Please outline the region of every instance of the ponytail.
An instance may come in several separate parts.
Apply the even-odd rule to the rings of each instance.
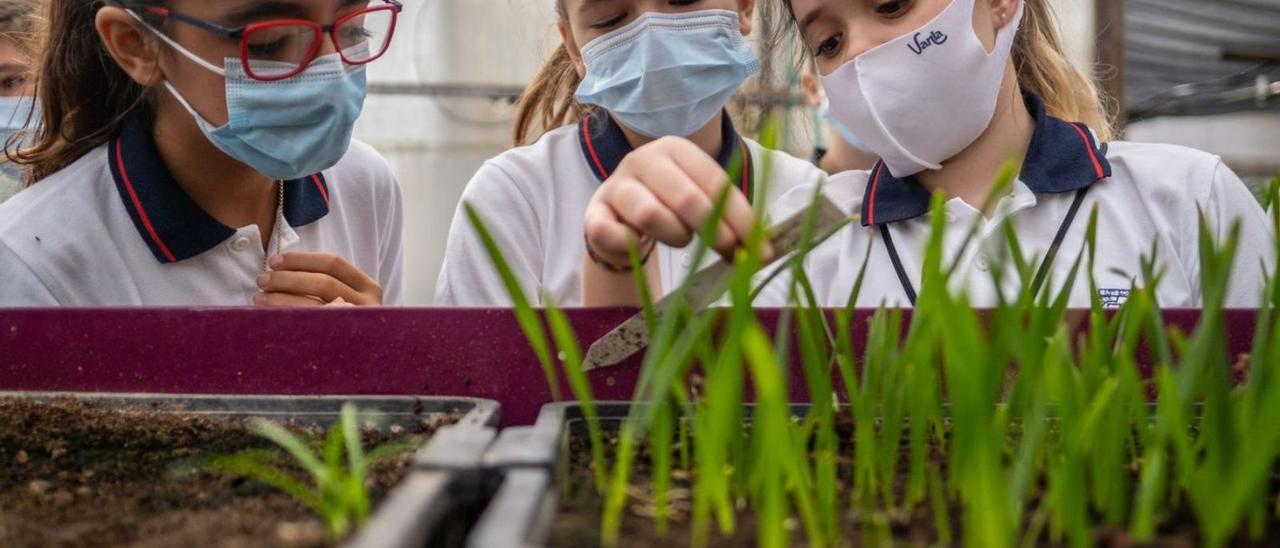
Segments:
[[[517,146],[530,144],[547,131],[580,121],[590,113],[591,109],[578,103],[575,97],[576,90],[581,81],[566,45],[562,42],[550,55],[519,99],[514,130],[514,142]],[[563,0],[558,0],[556,10],[561,22],[567,25],[568,19],[563,6]]]
[[[28,183],[34,183],[64,168],[107,141],[118,132],[126,116],[136,109],[150,121],[154,115],[148,102],[149,90],[132,79],[108,53],[97,32],[95,22],[97,11],[106,5],[105,0],[49,0],[46,5],[46,28],[40,46],[41,56],[36,73],[36,87],[42,110],[41,120],[31,145],[18,151],[6,152],[12,160],[29,168]],[[164,0],[137,0],[139,4],[162,5]]]
[[[1024,19],[1014,45],[1012,56],[1021,88],[1039,96],[1044,102],[1049,115],[1066,120],[1086,123],[1098,136],[1100,142],[1107,142],[1114,138],[1113,126],[1104,106],[1102,95],[1092,79],[1073,64],[1065,53],[1054,13],[1047,0],[1025,0]]]

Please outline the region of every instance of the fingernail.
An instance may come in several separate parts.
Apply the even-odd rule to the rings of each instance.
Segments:
[[[257,276],[256,282],[258,287],[265,289],[270,281],[270,275],[266,273],[262,273]]]
[[[269,265],[273,268],[277,268],[283,265],[284,259],[282,255],[273,255],[269,260]]]
[[[252,300],[254,305],[265,305],[267,297],[265,293],[259,292],[254,295]]]

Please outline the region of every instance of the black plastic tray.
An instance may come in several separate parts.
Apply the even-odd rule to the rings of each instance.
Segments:
[[[506,547],[534,547],[544,545],[557,511],[559,495],[556,480],[568,464],[561,456],[566,454],[569,430],[573,422],[585,420],[577,403],[553,403],[543,407],[534,426],[505,428],[484,456],[484,464],[500,482],[492,499],[467,538],[467,546],[471,548]],[[602,402],[595,405],[601,422],[620,421],[628,417],[632,404],[623,402]]]

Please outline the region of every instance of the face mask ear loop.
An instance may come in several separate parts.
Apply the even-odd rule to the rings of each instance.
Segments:
[[[145,28],[155,35],[168,45],[188,59],[205,68],[221,76],[226,77],[226,70],[217,66],[201,58],[188,50],[166,35],[153,27],[141,18],[136,12],[131,9],[125,10]]]
[[[215,127],[202,117],[190,104],[176,89],[169,81],[165,80],[163,84],[170,93],[189,113],[195,119],[210,128]]]

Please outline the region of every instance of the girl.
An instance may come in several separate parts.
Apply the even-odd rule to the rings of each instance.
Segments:
[[[1047,284],[1055,292],[1067,278],[1075,255],[1084,245],[1089,213],[1097,210],[1099,235],[1094,275],[1102,304],[1118,307],[1141,280],[1141,257],[1156,252],[1156,269],[1165,273],[1156,295],[1164,307],[1200,307],[1198,219],[1202,210],[1216,239],[1222,240],[1237,221],[1242,231],[1227,302],[1230,307],[1258,307],[1264,271],[1274,265],[1274,235],[1264,212],[1239,179],[1215,156],[1175,146],[1114,142],[1094,85],[1065,58],[1047,0],[791,0],[783,2],[819,67],[834,118],[853,130],[881,160],[868,172],[848,172],[832,178],[830,187],[857,189],[844,204],[862,223],[813,252],[806,265],[820,300],[829,306],[844,306],[870,245],[873,249],[858,306],[914,305],[930,229],[927,211],[931,192],[947,196],[944,255],[959,266],[953,282],[978,306],[991,305],[1002,295],[1010,297],[1020,283],[1007,256],[1004,223],[1013,223],[1027,261],[1039,267],[1034,286]],[[1014,187],[989,210],[980,210],[1003,163],[1010,159],[1023,166]],[[1070,306],[1087,308],[1092,300],[1089,283],[1077,282],[1070,295]],[[976,221],[979,232],[966,248],[963,238]],[[1002,269],[1003,288],[994,285],[991,270]],[[785,303],[778,291],[771,304]]]
[[[8,147],[11,139],[16,143],[21,140],[24,127],[32,117],[34,105],[32,97],[34,90],[29,78],[34,29],[33,15],[38,6],[37,0],[0,0],[0,146]],[[0,156],[0,202],[4,202],[21,188],[21,168]]]
[[[401,212],[398,186],[383,159],[365,145],[350,142],[351,133],[365,96],[364,64],[377,59],[388,47],[401,6],[396,0],[282,0],[277,2],[174,0],[56,0],[48,4],[48,34],[36,81],[44,115],[33,145],[15,154],[36,183],[0,207],[0,306],[231,305],[304,306],[332,303],[374,305],[399,301],[401,261]]]
[[[668,203],[692,217],[711,207],[719,189],[733,181],[732,201],[738,220],[750,219],[751,202],[769,204],[791,187],[819,182],[824,175],[806,162],[768,150],[739,135],[723,108],[745,78],[757,73],[757,60],[743,38],[750,33],[755,0],[560,0],[557,4],[562,45],[551,56],[521,100],[516,127],[516,143],[528,143],[537,127],[554,128],[531,145],[513,149],[486,163],[468,184],[462,200],[476,209],[491,230],[525,292],[537,304],[547,295],[562,306],[582,303],[581,271],[584,264],[622,278],[630,270],[625,239],[604,253],[593,238],[583,242],[584,212],[593,197],[605,196],[635,205],[654,206],[655,194],[612,193],[610,189],[640,173],[661,181]],[[437,305],[510,306],[508,294],[461,207],[453,222],[444,267],[437,286]],[[690,242],[694,225],[682,225],[667,233],[666,245],[639,242],[656,291],[674,288],[691,268],[692,253],[675,248]],[[625,220],[637,227],[648,226],[653,207]],[[729,177],[725,169],[732,164],[742,166]]]

